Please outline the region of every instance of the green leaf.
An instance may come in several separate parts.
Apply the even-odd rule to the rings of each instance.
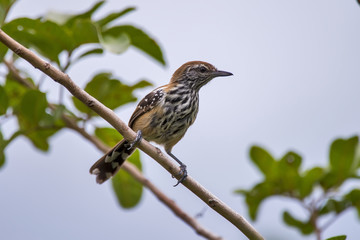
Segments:
[[[355,136],[354,137],[347,139],[338,139],[333,142],[330,149],[330,166],[333,171],[345,173],[351,173],[355,170],[351,167],[354,167],[353,162],[354,164],[356,149],[358,145],[358,138],[359,137]]]
[[[0,0],[0,27],[2,26],[5,21],[7,15],[11,7],[15,2],[17,0]]]
[[[121,168],[118,173],[112,178],[112,185],[118,201],[120,205],[124,208],[131,208],[137,205],[141,199],[143,188],[141,184],[136,180],[128,173]],[[126,160],[129,161],[135,165],[141,170],[140,154],[138,149]]]
[[[151,86],[153,85],[149,82],[145,80],[142,80],[138,82],[132,86],[130,87],[135,90],[135,89],[144,88],[150,86]]]
[[[358,146],[358,136],[353,137],[348,139],[337,139],[331,144],[329,157],[330,159],[330,171],[324,178],[322,182],[323,187],[328,188],[340,185],[344,181],[348,178],[352,177],[355,173],[357,168],[357,162],[356,153]]]
[[[62,27],[67,34],[72,43],[71,47],[65,49],[71,52],[76,48],[84,44],[91,43],[99,43],[98,32],[96,23],[91,20],[91,16],[105,1],[101,1],[96,4],[89,10],[84,13],[77,15],[73,15],[54,12],[49,12],[45,19],[50,19],[58,24],[63,26]]]
[[[0,154],[0,168],[2,168],[4,166],[5,162],[5,156],[4,151],[1,151]]]
[[[246,196],[246,202],[248,206],[250,217],[254,220],[256,219],[257,213],[261,203],[267,198],[275,195],[292,196],[297,197],[297,195],[300,179],[299,170],[301,163],[301,156],[293,152],[286,153],[279,161],[275,161],[273,157],[268,152],[262,148],[254,145],[250,150],[250,158],[263,173],[266,177],[264,181],[257,184],[249,191],[239,189],[235,192]]]
[[[69,50],[71,51],[76,48],[84,44],[91,43],[98,43],[99,41],[97,28],[93,22],[87,19],[77,19],[69,28],[69,34],[73,41],[74,42],[72,48]]]
[[[61,121],[56,121],[55,117],[45,112],[45,110],[47,107],[47,102],[45,93],[40,92],[36,90],[28,90],[24,95],[16,112],[16,114],[21,131],[22,129],[22,134],[28,138],[33,144],[37,148],[43,151],[47,151],[49,147],[48,139],[62,128],[65,124]]]
[[[294,152],[290,151],[285,154],[279,162],[279,164],[283,165],[285,169],[293,169],[296,171],[298,171],[302,161],[302,157],[298,154]]]
[[[262,173],[266,176],[268,176],[274,172],[274,168],[276,167],[276,163],[273,157],[264,149],[258,146],[252,146],[250,150],[250,158],[256,165]]]
[[[100,38],[100,42],[105,49],[111,52],[116,54],[120,54],[126,51],[130,45],[130,40],[129,36],[125,33],[120,31],[116,31],[116,29],[110,29],[103,32]]]
[[[0,115],[4,115],[6,112],[9,105],[9,100],[6,92],[3,86],[0,85]]]
[[[358,217],[360,218],[360,189],[353,189],[353,190],[344,196],[344,199],[348,200],[353,207],[355,207],[358,213]]]
[[[122,140],[123,138],[119,133],[119,132],[112,128],[96,128],[95,131],[95,136],[97,137],[108,146],[115,146],[118,142]]]
[[[291,152],[286,153],[279,162],[278,165],[277,177],[279,185],[281,186],[284,192],[297,192],[300,184],[300,179],[299,168],[301,164],[302,160],[301,156],[294,152],[289,151]]]
[[[341,200],[329,199],[319,212],[320,215],[325,215],[330,213],[334,213],[337,215],[339,214],[351,206],[349,203],[349,201],[345,199]]]
[[[103,49],[99,48],[96,48],[92,49],[88,51],[87,51],[80,55],[77,59],[78,60],[87,56],[95,54],[103,54],[104,50],[103,52]]]
[[[283,218],[284,222],[288,225],[296,228],[301,231],[302,234],[307,235],[308,235],[314,232],[314,228],[311,223],[310,221],[306,222],[301,221],[292,216],[288,211],[285,211],[283,214]]]
[[[338,235],[340,236],[336,236],[325,239],[327,240],[346,240],[347,236],[345,235]]]
[[[9,35],[22,44],[27,47],[33,48],[42,55],[51,60],[59,64],[59,60],[58,56],[62,51],[67,50],[71,50],[73,45],[73,41],[64,29],[57,24],[53,22],[49,21],[42,21],[38,19],[20,18],[12,21],[4,25],[3,30]]]
[[[316,184],[317,183],[322,179],[325,171],[323,168],[319,167],[315,167],[311,169],[306,171],[303,175],[300,182],[299,192],[301,198],[304,198],[312,193],[312,191]]]
[[[127,25],[120,26],[116,26],[106,30],[102,34],[104,43],[101,44],[107,43],[103,46],[114,53],[121,53],[126,50],[129,44],[139,49],[148,55],[162,64],[165,65],[165,61],[161,50],[159,46],[154,39],[153,39],[140,29],[133,26]],[[119,46],[116,48],[116,41]]]
[[[76,20],[83,19],[91,19],[92,15],[106,2],[104,1],[100,1],[96,3],[90,9],[82,13],[74,15],[70,18],[67,20],[66,25],[68,26],[72,26]]]
[[[134,89],[130,86],[123,84],[118,80],[113,78],[111,73],[105,73],[99,73],[86,85],[85,90],[91,95],[108,107],[112,109],[115,109],[120,106],[130,102],[136,101],[136,97],[132,93]],[[94,112],[77,99],[73,98],[74,104],[78,110],[89,115],[94,115]]]
[[[8,96],[9,102],[9,106],[14,107],[18,106],[18,105],[23,97],[24,94],[29,90],[25,88],[25,87],[14,80],[10,74],[7,76],[4,88]]]
[[[329,213],[333,213],[337,214],[337,215],[351,207],[353,207],[357,210],[359,219],[360,217],[360,189],[353,189],[353,190],[343,196],[341,200],[329,199],[320,211],[320,215],[324,215]]]
[[[53,120],[54,118],[54,124],[56,120],[60,120],[61,119],[63,114],[67,111],[68,111],[64,105],[62,104],[58,105],[54,105],[56,109],[52,110]]]
[[[55,115],[51,115],[45,112],[45,109],[47,105],[45,94],[34,90],[29,90],[24,96],[20,104],[19,111],[16,111],[16,114],[22,135],[23,135],[29,139],[35,147],[43,151],[48,151],[49,147],[49,138],[52,136],[64,127],[64,123],[58,119],[55,118]]]
[[[9,11],[12,6],[16,1],[17,0],[0,0],[0,27],[3,27],[5,20]],[[0,63],[6,54],[8,50],[8,49],[4,44],[0,44]]]
[[[112,13],[101,19],[97,21],[98,25],[101,27],[103,27],[109,23],[121,17],[130,12],[134,11],[135,9],[134,7],[130,7],[118,12]]]
[[[265,181],[260,183],[256,185],[250,190],[248,191],[239,189],[235,192],[237,193],[245,195],[245,199],[248,207],[249,215],[250,216],[252,220],[256,220],[258,211],[259,208],[261,203],[267,198],[271,196],[279,193],[279,189],[275,185],[270,182]]]
[[[0,44],[0,62],[2,62],[8,50],[9,50],[7,46],[3,44]]]
[[[65,127],[65,124],[61,118],[61,116],[60,116],[65,110],[65,108],[60,105],[58,108],[51,112],[51,114],[46,113],[39,122],[38,125],[38,127],[45,129],[47,129],[51,128],[60,130],[61,128]]]
[[[324,175],[322,179],[320,181],[321,187],[326,191],[331,188],[339,185],[338,174],[332,171],[327,171],[329,172],[324,173]]]
[[[124,30],[129,37],[130,37],[132,45],[141,50],[162,64],[165,65],[165,60],[164,60],[162,52],[159,46],[154,39],[153,39],[140,29],[137,28],[133,26],[127,25],[120,27],[123,32]]]
[[[5,152],[4,154],[5,146],[7,145],[5,140],[4,139],[1,130],[0,132],[0,169],[5,163]]]
[[[30,90],[25,93],[20,103],[20,107],[19,109],[23,117],[30,122],[36,124],[43,118],[45,114],[45,110],[47,106],[47,101],[45,93],[35,90]]]
[[[49,150],[49,146],[48,139],[58,131],[58,129],[54,129],[48,128],[50,129],[40,129],[32,131],[25,133],[25,136],[32,142],[35,147],[43,151],[47,151]]]

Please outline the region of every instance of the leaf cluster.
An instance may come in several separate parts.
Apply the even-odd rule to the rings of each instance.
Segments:
[[[307,219],[301,220],[293,216],[290,212],[286,211],[283,214],[283,219],[286,224],[297,229],[303,234],[310,234],[317,230],[324,230],[326,226],[322,227],[318,226],[318,219],[326,215],[331,214],[337,216],[346,210],[351,208],[356,209],[360,218],[360,189],[356,188],[344,193],[341,188],[346,181],[359,179],[359,167],[360,155],[359,140],[358,135],[347,139],[337,139],[331,143],[329,154],[329,165],[325,167],[316,166],[305,171],[301,169],[302,158],[299,154],[292,151],[288,152],[279,159],[275,159],[268,151],[261,147],[257,146],[252,146],[250,150],[250,159],[261,172],[264,176],[263,180],[248,190],[240,189],[235,192],[244,195],[249,212],[250,217],[256,221],[260,205],[267,199],[274,196],[281,196],[295,200],[305,207],[309,214]]]
[[[161,64],[165,65],[163,54],[157,42],[142,30],[132,25],[118,25],[119,20],[127,14],[134,11],[134,6],[106,14],[98,19],[94,19],[94,13],[98,11],[105,1],[100,1],[96,3],[87,10],[77,14],[50,12],[45,15],[35,19],[27,18],[18,18],[7,22],[5,17],[16,0],[0,0],[0,23],[2,30],[23,45],[34,50],[52,63],[57,64],[60,69],[65,72],[76,63],[90,56],[100,56],[107,52],[118,54],[124,53],[131,45]],[[18,137],[22,136],[29,140],[36,148],[42,151],[48,151],[50,146],[50,138],[63,129],[73,127],[68,125],[68,119],[81,128],[97,115],[77,99],[72,98],[73,106],[65,105],[61,95],[59,96],[60,102],[56,104],[49,102],[47,93],[40,90],[42,79],[33,78],[29,72],[15,67],[22,64],[21,60],[9,51],[5,45],[0,44],[0,63],[7,71],[4,78],[0,83],[0,168],[4,165],[6,157],[5,152],[7,146]],[[86,91],[113,110],[137,100],[133,91],[152,85],[147,81],[141,80],[131,85],[126,84],[110,72],[104,72],[94,69],[97,73],[92,76],[85,87]],[[120,171],[112,180],[115,193],[121,206],[128,208],[136,206],[142,195],[142,186],[124,171]],[[122,138],[115,129],[104,128],[93,126],[93,135],[109,146],[115,145]],[[9,119],[15,119],[18,127],[11,134],[4,126]],[[137,152],[128,159],[141,170],[140,154]]]
[[[56,63],[62,70],[67,67],[68,62],[60,63],[60,54],[64,52],[68,55],[72,55],[74,51],[85,45],[92,45],[89,49],[78,54],[72,61],[77,61],[87,56],[103,54],[105,50],[117,54],[124,53],[131,45],[145,53],[155,60],[164,65],[165,63],[162,52],[158,44],[142,30],[132,25],[116,25],[114,22],[125,15],[135,10],[134,6],[107,15],[94,21],[93,17],[94,13],[106,2],[104,1],[98,2],[88,10],[79,14],[67,14],[55,12],[50,12],[38,19],[22,18],[15,19],[2,25],[2,30],[26,47],[34,49],[43,56]],[[5,46],[1,45],[0,50],[0,58],[6,54],[7,50]]]

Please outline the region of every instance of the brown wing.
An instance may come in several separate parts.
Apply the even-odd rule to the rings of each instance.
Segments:
[[[131,129],[136,119],[145,113],[148,112],[160,103],[162,99],[163,99],[165,94],[164,90],[165,86],[163,86],[154,90],[148,94],[140,101],[130,119],[128,125]]]

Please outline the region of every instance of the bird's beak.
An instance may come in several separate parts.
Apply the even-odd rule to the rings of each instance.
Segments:
[[[232,73],[224,71],[218,71],[220,70],[213,72],[214,77],[229,76],[234,75]]]

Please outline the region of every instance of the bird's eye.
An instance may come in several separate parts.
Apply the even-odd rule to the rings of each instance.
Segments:
[[[207,70],[207,68],[203,66],[200,67],[200,72],[203,73],[205,73]]]

